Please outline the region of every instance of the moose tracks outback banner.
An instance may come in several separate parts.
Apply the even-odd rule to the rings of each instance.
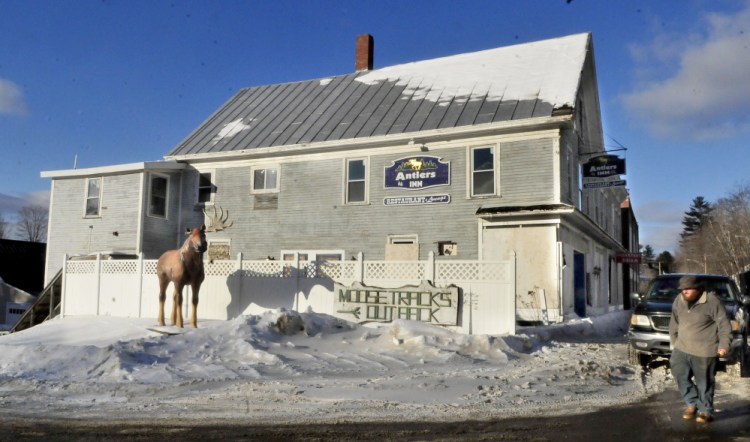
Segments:
[[[459,288],[455,286],[440,288],[434,286],[428,281],[423,281],[419,286],[405,286],[398,288],[385,288],[366,286],[359,282],[346,286],[338,283],[334,283],[334,309],[340,317],[356,322],[390,322],[396,319],[414,320],[439,325],[457,325],[458,319]]]

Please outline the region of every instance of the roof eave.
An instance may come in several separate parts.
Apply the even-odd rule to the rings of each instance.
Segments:
[[[102,175],[110,175],[139,172],[148,171],[161,171],[180,170],[186,168],[186,164],[168,160],[166,161],[142,162],[89,168],[61,170],[45,171],[40,172],[40,178],[50,178],[54,179],[61,178],[73,178]]]

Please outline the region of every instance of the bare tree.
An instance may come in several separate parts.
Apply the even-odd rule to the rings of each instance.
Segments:
[[[9,232],[7,230],[7,223],[4,218],[1,212],[0,214],[0,239],[2,239],[6,237]]]
[[[707,224],[707,231],[710,235],[710,240],[715,253],[715,264],[721,273],[732,275],[745,271],[750,262],[750,185],[746,185],[726,197],[719,200],[715,206],[711,221]]]
[[[16,227],[21,237],[26,240],[32,242],[42,242],[46,239],[46,235],[48,219],[48,210],[44,207],[35,205],[33,206],[25,206],[20,209],[18,222],[16,223]]]
[[[712,206],[710,218],[705,219],[703,223],[689,235],[683,236],[678,261],[682,270],[693,271],[697,270],[730,275],[734,275],[750,269],[750,184],[747,184],[719,200]]]

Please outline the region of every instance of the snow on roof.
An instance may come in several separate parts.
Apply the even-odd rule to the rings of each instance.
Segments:
[[[511,100],[539,99],[550,103],[555,107],[574,105],[579,80],[586,54],[590,34],[584,33],[558,38],[404,64],[378,69],[355,79],[369,85],[385,81],[396,81],[401,85],[407,86],[403,94],[434,101],[444,105],[456,98],[472,99]]]
[[[169,153],[167,157],[235,151],[245,152],[257,148],[308,145],[315,143],[400,135],[526,119],[551,117],[557,108],[574,108],[591,36],[586,33],[546,40],[416,62],[321,79],[246,88],[236,94]]]

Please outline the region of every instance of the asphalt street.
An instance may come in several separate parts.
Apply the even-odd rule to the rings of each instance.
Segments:
[[[0,441],[172,441],[176,440],[269,441],[562,441],[672,441],[750,441],[750,399],[729,394],[717,397],[717,411],[714,422],[704,424],[682,420],[681,415],[683,406],[675,390],[668,390],[639,403],[605,409],[583,414],[575,414],[575,409],[562,416],[532,417],[450,422],[377,422],[295,425],[247,425],[240,421],[181,421],[166,422],[160,419],[131,421],[91,421],[74,419],[54,420],[0,417]]]

